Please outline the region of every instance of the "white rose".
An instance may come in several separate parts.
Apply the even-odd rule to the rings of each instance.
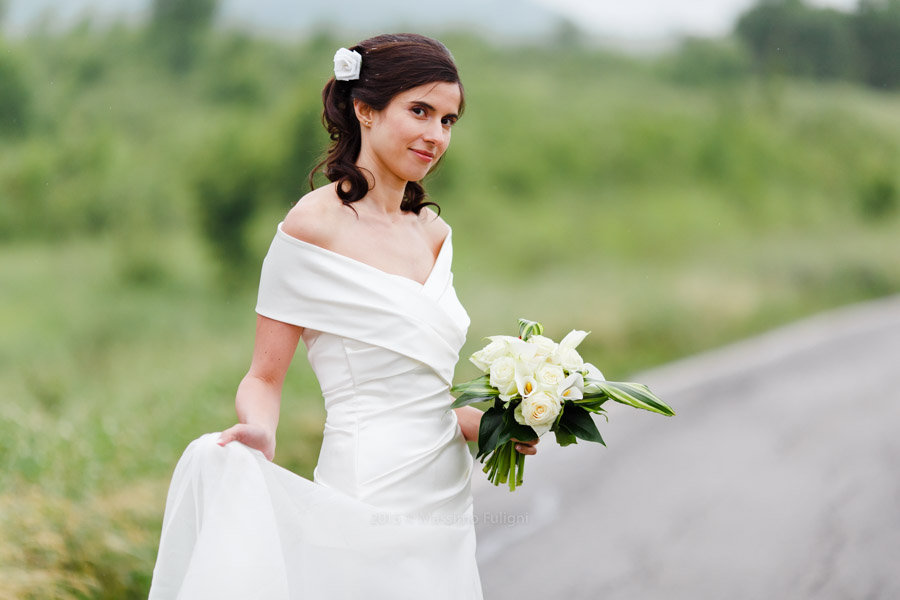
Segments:
[[[334,54],[334,69],[335,79],[345,81],[358,79],[360,73],[362,58],[358,52],[349,50],[345,48],[341,48]]]
[[[491,342],[482,349],[476,352],[470,357],[470,361],[483,371],[488,372],[494,361],[508,353],[508,343],[504,340],[497,339]]]
[[[503,356],[494,361],[490,368],[490,385],[498,389],[501,397],[505,400],[516,392],[516,383],[515,379],[516,371],[516,361],[512,358],[507,356]]]
[[[551,339],[541,335],[533,335],[528,340],[528,344],[534,344],[537,348],[535,356],[542,357],[546,357],[552,355],[557,351],[558,345]]]
[[[574,348],[568,347],[562,347],[554,356],[552,362],[559,365],[568,372],[581,371],[584,365],[584,361],[578,352]]]
[[[525,399],[515,408],[514,417],[518,423],[530,426],[539,437],[549,431],[560,410],[561,404],[558,398],[545,391],[535,392]]]
[[[535,369],[534,377],[539,387],[544,390],[556,390],[561,382],[565,379],[565,374],[562,367],[549,363],[543,363]]]

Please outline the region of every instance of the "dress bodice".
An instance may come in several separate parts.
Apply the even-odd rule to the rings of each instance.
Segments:
[[[287,235],[280,223],[262,267],[257,314],[304,327],[303,339],[308,349],[307,357],[319,381],[327,413],[321,452],[315,472],[315,481],[378,507],[406,513],[459,513],[472,503],[469,485],[473,461],[458,425],[449,390],[453,372],[470,321],[452,286],[452,232],[445,238],[432,270],[424,284],[396,275]]]

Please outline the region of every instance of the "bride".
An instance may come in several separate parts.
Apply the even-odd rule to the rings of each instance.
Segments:
[[[323,88],[324,120],[332,141],[321,167],[331,183],[307,193],[279,223],[261,271],[255,346],[249,370],[236,390],[238,423],[222,432],[203,435],[190,444],[177,464],[170,487],[149,598],[307,600],[367,598],[481,599],[482,595],[475,555],[474,518],[470,481],[474,462],[465,442],[476,440],[482,412],[472,407],[450,410],[449,387],[470,320],[452,288],[452,230],[430,207],[420,181],[441,160],[464,105],[463,89],[451,54],[439,41],[413,34],[376,36],[335,54],[335,75]],[[301,338],[322,390],[327,414],[320,457],[311,482],[274,464],[282,382]],[[518,451],[534,455],[536,440],[518,441]]]

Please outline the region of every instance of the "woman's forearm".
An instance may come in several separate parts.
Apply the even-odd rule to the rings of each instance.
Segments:
[[[472,406],[465,406],[460,408],[455,409],[460,427],[466,441],[477,441],[481,418],[484,412]]]
[[[236,396],[235,405],[238,418],[241,423],[260,426],[270,433],[274,439],[279,419],[281,395],[281,389],[263,380],[247,374],[240,383]]]

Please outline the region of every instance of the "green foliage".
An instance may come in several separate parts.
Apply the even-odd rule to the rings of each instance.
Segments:
[[[201,232],[221,265],[223,280],[229,285],[241,283],[240,275],[250,267],[251,249],[246,238],[248,226],[265,196],[272,168],[267,162],[267,155],[247,132],[253,132],[243,121],[225,128],[213,141],[194,169],[194,198]]]
[[[564,442],[574,442],[567,434],[586,441],[599,443],[605,446],[605,443],[588,411],[577,404],[569,404],[561,414],[559,419],[558,430],[563,432],[562,438]]]
[[[861,0],[854,14],[809,6],[800,0],[764,0],[740,17],[734,32],[749,46],[754,57],[757,68],[765,74],[785,73],[821,79],[842,79],[866,82],[873,87],[894,88],[900,86],[900,66],[895,58],[900,52],[900,0]]]
[[[662,59],[662,72],[676,82],[688,84],[728,84],[745,79],[750,75],[751,67],[750,61],[744,47],[731,40],[717,40],[697,38],[684,39],[677,51]]]
[[[32,93],[30,83],[26,78],[22,61],[0,38],[0,139],[6,136],[24,133],[30,126]],[[0,6],[0,15],[2,15],[2,6]]]
[[[865,42],[861,45],[865,64],[864,75],[868,84],[874,87],[893,88],[900,86],[900,63],[897,59],[900,54],[900,0],[861,0],[854,21],[857,38]]]
[[[878,221],[889,216],[898,209],[898,189],[897,178],[890,173],[882,172],[871,176],[864,181],[860,189],[859,208],[864,217],[873,221]]]
[[[218,0],[153,0],[150,19],[151,41],[162,53],[169,67],[175,72],[183,72],[193,65],[201,48],[202,39],[212,22],[218,7]]]
[[[766,72],[783,72],[821,79],[835,78],[850,79],[857,78],[859,71],[859,40],[855,37],[849,16],[836,10],[810,7],[798,0],[789,0],[778,2],[763,2],[743,14],[736,25],[735,31],[748,45],[755,56],[758,68]]]
[[[286,114],[282,117],[278,128],[282,133],[278,164],[274,179],[279,186],[278,193],[281,197],[294,201],[309,191],[308,174],[323,157],[329,140],[321,121],[321,102],[318,96],[308,94],[309,87],[301,87],[298,91],[289,96],[291,103]],[[317,186],[324,182],[318,181]]]

